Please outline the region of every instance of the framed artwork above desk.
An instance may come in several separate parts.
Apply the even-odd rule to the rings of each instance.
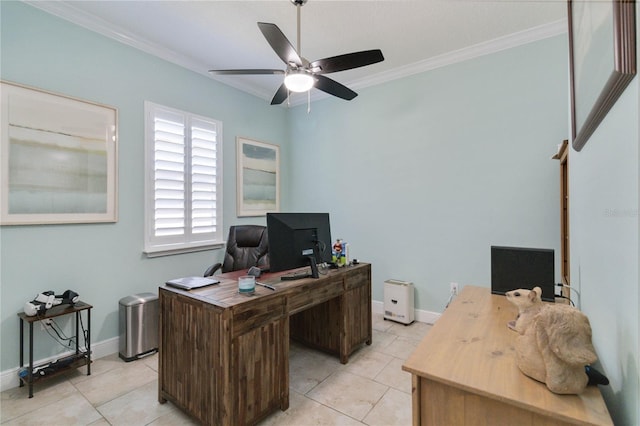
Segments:
[[[280,161],[279,146],[244,138],[238,136],[236,153],[237,157],[237,213],[238,217],[249,216],[264,216],[269,212],[280,212]]]

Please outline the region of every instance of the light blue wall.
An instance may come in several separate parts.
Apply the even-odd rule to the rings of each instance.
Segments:
[[[571,280],[582,296],[582,309],[590,319],[593,332],[593,341],[600,359],[598,364],[611,381],[611,385],[602,389],[615,423],[622,425],[636,425],[640,423],[639,399],[640,377],[639,303],[639,231],[640,150],[640,85],[637,75],[585,146],[580,152],[569,151],[570,188]],[[640,25],[636,39],[640,42]]]
[[[238,219],[235,214],[235,136],[240,135],[282,145],[283,210],[330,211],[333,235],[351,242],[354,256],[373,263],[374,300],[382,300],[382,282],[391,277],[415,282],[418,309],[441,312],[448,297],[449,282],[489,286],[489,245],[496,244],[559,248],[558,163],[549,159],[559,142],[568,137],[567,37],[556,37],[360,91],[360,96],[350,103],[331,98],[313,104],[309,116],[304,105],[289,110],[270,107],[265,102],[82,29],[17,2],[1,2],[1,78],[114,106],[119,109],[119,221],[115,224],[0,227],[0,346],[0,372],[17,366],[17,312],[37,291],[75,289],[94,306],[92,341],[98,342],[117,337],[117,302],[123,295],[152,290],[169,276],[193,274],[220,257],[220,251],[147,259],[143,255],[143,100],[148,100],[223,120],[224,126],[224,227],[239,222],[260,222],[264,219]],[[638,188],[640,91],[637,78],[581,153],[570,152],[572,279],[581,291],[583,308],[590,318],[603,369],[613,382],[604,392],[617,423],[638,424]],[[44,357],[55,350],[40,346],[35,357]]]
[[[224,134],[224,228],[241,221],[235,215],[235,137],[239,135],[277,144],[287,144],[286,109],[271,107],[264,101],[76,26],[18,2],[1,2],[1,75],[2,79],[117,107],[119,115],[119,221],[113,224],[64,225],[0,227],[1,333],[1,371],[18,366],[18,320],[16,313],[39,292],[51,289],[60,293],[68,288],[77,291],[83,299],[94,305],[92,317],[92,341],[99,342],[118,336],[118,300],[124,296],[145,291],[157,291],[157,285],[172,277],[201,274],[207,266],[221,258],[221,250],[148,259],[143,254],[143,222],[144,218],[143,185],[144,153],[143,102],[147,100],[221,120]],[[51,346],[51,338],[37,339],[36,359],[58,352],[63,348]],[[241,222],[264,223],[264,218],[246,218]]]
[[[295,108],[292,125],[290,174],[295,177],[290,190],[295,209],[329,210],[332,216],[332,235],[350,242],[353,256],[373,264],[373,299],[383,301],[383,282],[390,278],[412,281],[416,287],[416,308],[441,313],[448,299],[450,284],[490,286],[490,245],[553,248],[559,258],[559,163],[550,159],[567,134],[567,36],[559,36],[359,91],[361,95],[349,103],[334,98],[314,103],[310,114],[306,114],[306,105]]]

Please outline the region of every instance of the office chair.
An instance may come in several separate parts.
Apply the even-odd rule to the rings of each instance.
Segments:
[[[268,249],[268,236],[266,227],[259,225],[239,225],[230,227],[225,254],[224,262],[214,264],[205,271],[204,277],[211,276],[220,269],[222,273],[246,269],[255,266],[263,268],[268,266],[269,262]]]

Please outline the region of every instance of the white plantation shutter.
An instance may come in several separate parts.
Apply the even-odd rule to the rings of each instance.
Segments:
[[[185,129],[182,116],[165,111],[157,110],[154,119],[153,137],[154,141],[154,215],[153,220],[154,236],[158,237],[181,236],[185,235],[185,193],[186,189],[185,138]]]
[[[217,224],[216,210],[217,200],[217,142],[217,125],[213,123],[197,119],[193,119],[191,123],[191,209],[192,213],[191,220],[191,233],[196,234],[203,234],[215,232]]]
[[[220,151],[222,136],[221,122],[146,102],[145,107],[146,121],[147,167],[146,196],[146,225],[145,252],[151,255],[155,253],[164,254],[206,248],[222,243],[219,233],[221,226],[218,219],[218,212],[222,211],[220,191],[221,160]]]

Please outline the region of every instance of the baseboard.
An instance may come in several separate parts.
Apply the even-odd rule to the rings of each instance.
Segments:
[[[99,342],[93,343],[91,347],[92,359],[96,359],[119,352],[119,336]],[[4,391],[19,386],[18,371],[21,369],[17,367],[12,369],[7,370],[0,373],[0,391]],[[69,351],[39,360],[34,360],[34,364],[38,365],[53,361],[67,355],[71,355],[74,351]]]
[[[415,316],[415,320],[421,322],[429,324],[434,324],[439,318],[441,314],[437,312],[415,309],[414,312]],[[376,314],[384,314],[383,302],[372,300],[372,312]]]
[[[96,359],[104,357],[118,352],[119,348],[119,337],[115,337],[99,342],[93,343],[91,348],[92,352],[92,358]],[[7,370],[0,373],[0,391],[4,391],[19,386],[18,372],[20,368],[17,367],[12,369]],[[415,310],[415,319],[420,322],[431,324],[435,323],[440,316],[440,313],[422,310]],[[74,353],[70,351],[47,358],[34,361],[34,364],[38,365],[53,361],[66,355]],[[374,300],[372,303],[372,312],[376,314],[383,314],[383,302]]]

